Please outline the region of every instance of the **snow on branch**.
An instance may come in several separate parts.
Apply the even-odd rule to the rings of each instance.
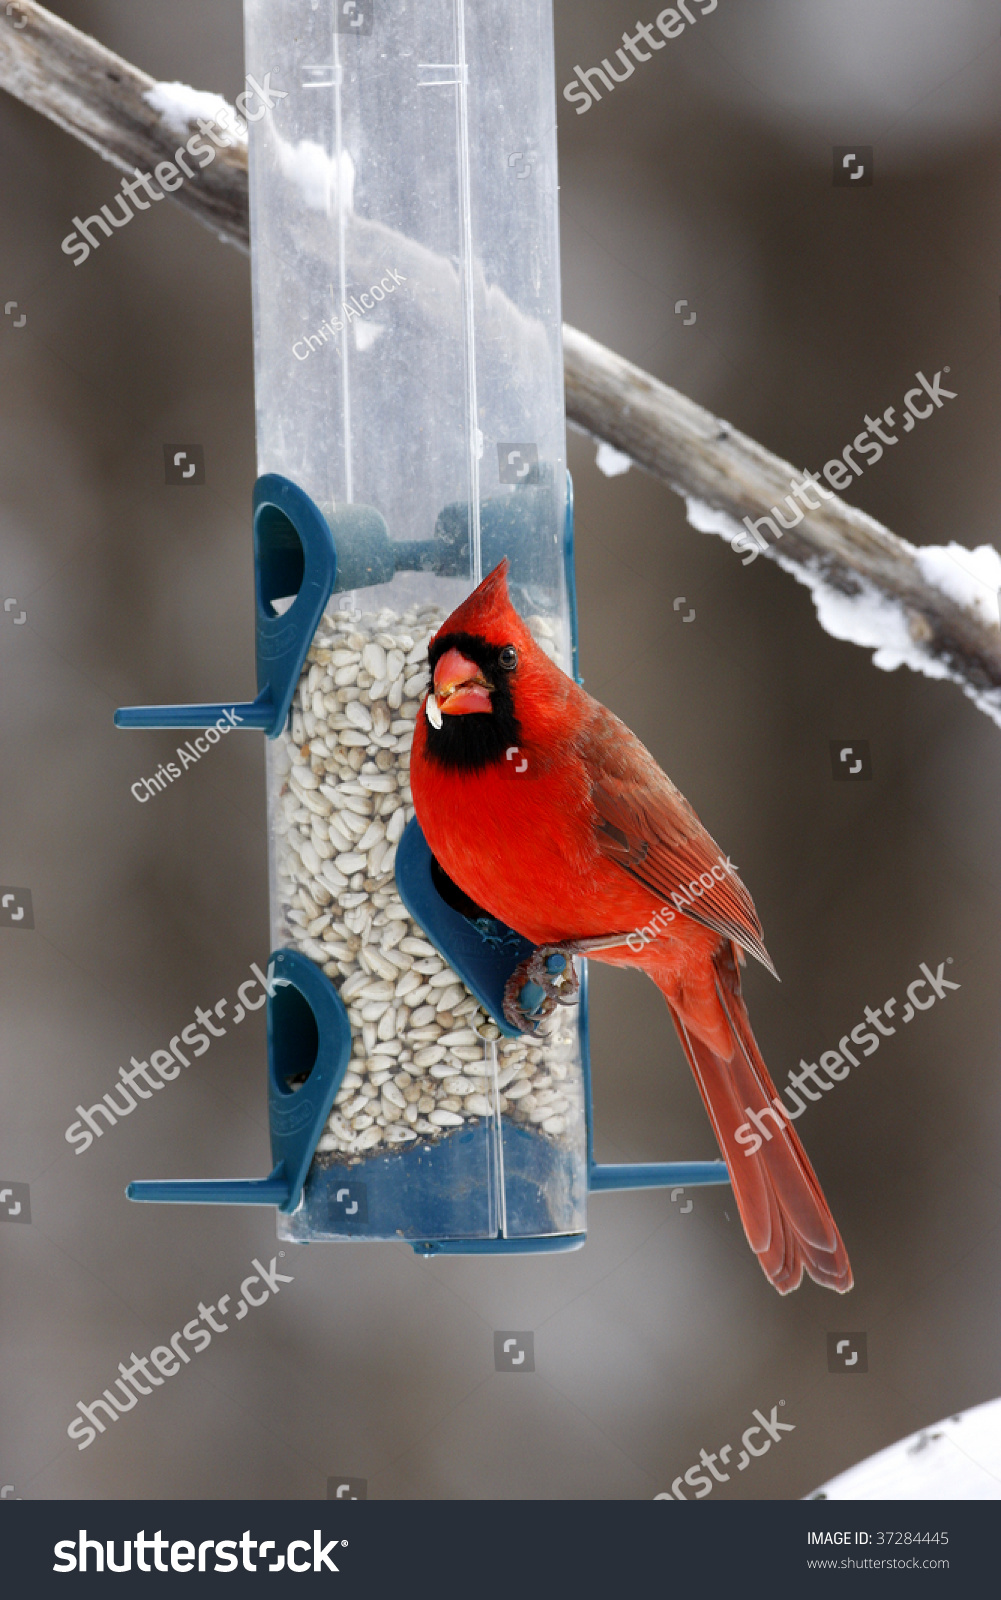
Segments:
[[[697,530],[718,534],[741,551],[758,550],[810,589],[821,625],[833,636],[875,651],[874,664],[886,670],[904,664],[931,677],[950,679],[1001,726],[1001,622],[997,603],[1001,580],[1001,557],[988,545],[971,552],[958,544],[917,548],[827,490],[809,490],[805,475],[700,406],[574,328],[563,326],[567,421],[603,444],[606,466],[626,455],[685,498],[689,521]],[[222,97],[157,82],[31,0],[18,0],[0,12],[0,85],[128,173],[170,160],[185,133],[195,134],[198,116],[218,117]],[[249,250],[247,144],[237,136],[195,180],[185,183],[170,197],[228,242]],[[419,254],[424,271],[447,268],[416,243],[358,216],[347,237],[352,269],[392,241]],[[803,515],[775,541],[751,541],[745,518],[756,522],[784,504],[799,480],[799,492],[789,506]],[[502,296],[493,294],[492,315],[516,323],[522,343],[528,332],[518,311]],[[225,114],[230,133],[239,122],[231,108]]]

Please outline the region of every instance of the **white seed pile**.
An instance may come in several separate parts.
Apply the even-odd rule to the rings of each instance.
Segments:
[[[583,1111],[576,1065],[576,1010],[561,1010],[543,1026],[545,1039],[506,1039],[407,913],[394,887],[396,847],[413,812],[408,757],[427,676],[427,642],[445,618],[442,608],[426,604],[372,615],[329,610],[321,620],[293,699],[290,730],[269,745],[270,824],[277,843],[274,945],[293,946],[315,961],[338,988],[353,1029],[353,1053],[317,1154],[352,1163],[371,1153],[438,1138],[466,1124],[499,1113],[555,1139],[574,1133]],[[552,625],[543,617],[527,619],[541,646],[555,658]]]

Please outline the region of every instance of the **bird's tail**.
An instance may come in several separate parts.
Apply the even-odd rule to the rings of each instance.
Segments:
[[[750,1246],[757,1255],[763,1271],[781,1295],[798,1288],[805,1270],[816,1283],[842,1293],[852,1289],[853,1277],[847,1254],[822,1190],[797,1134],[781,1111],[773,1109],[778,1095],[755,1042],[741,992],[733,946],[728,943],[713,961],[716,989],[733,1043],[732,1055],[726,1060],[686,1026],[671,995],[665,996],[728,1167],[734,1195]],[[750,1154],[754,1135],[743,1134],[745,1142],[738,1142],[737,1131],[747,1126],[748,1112],[764,1113],[760,1146]]]

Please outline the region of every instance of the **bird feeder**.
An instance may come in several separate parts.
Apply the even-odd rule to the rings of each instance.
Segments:
[[[568,672],[577,672],[571,498],[566,468],[560,316],[554,69],[551,0],[313,0],[291,27],[285,0],[245,0],[247,68],[260,81],[269,73],[274,107],[248,130],[259,478],[253,495],[257,694],[247,702],[119,710],[119,727],[208,727],[227,711],[267,735],[271,942],[267,1007],[268,1096],[273,1172],[261,1180],[137,1181],[127,1191],[132,1200],[275,1205],[283,1240],[406,1239],[419,1253],[553,1251],[583,1244],[588,1190],[727,1182],[722,1161],[605,1167],[593,1162],[585,977],[576,1003],[520,1036],[503,1015],[504,986],[533,947],[464,897],[432,858],[412,810],[408,752],[427,679],[427,638],[505,554],[512,600],[544,650]]]

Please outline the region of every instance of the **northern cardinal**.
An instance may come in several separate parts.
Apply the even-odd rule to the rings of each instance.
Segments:
[[[633,733],[550,661],[513,608],[507,592],[505,559],[450,616],[429,643],[430,684],[418,717],[411,755],[411,782],[416,813],[433,856],[467,897],[541,948],[550,972],[576,951],[645,971],[663,993],[725,1159],[748,1241],[769,1280],[782,1295],[800,1286],[804,1269],[818,1283],[843,1293],[853,1286],[845,1247],[803,1147],[787,1119],[770,1108],[778,1096],[751,1032],[737,968],[747,950],[774,972],[751,897],[690,806]],[[746,1109],[768,1116],[766,1139],[747,1138]]]

